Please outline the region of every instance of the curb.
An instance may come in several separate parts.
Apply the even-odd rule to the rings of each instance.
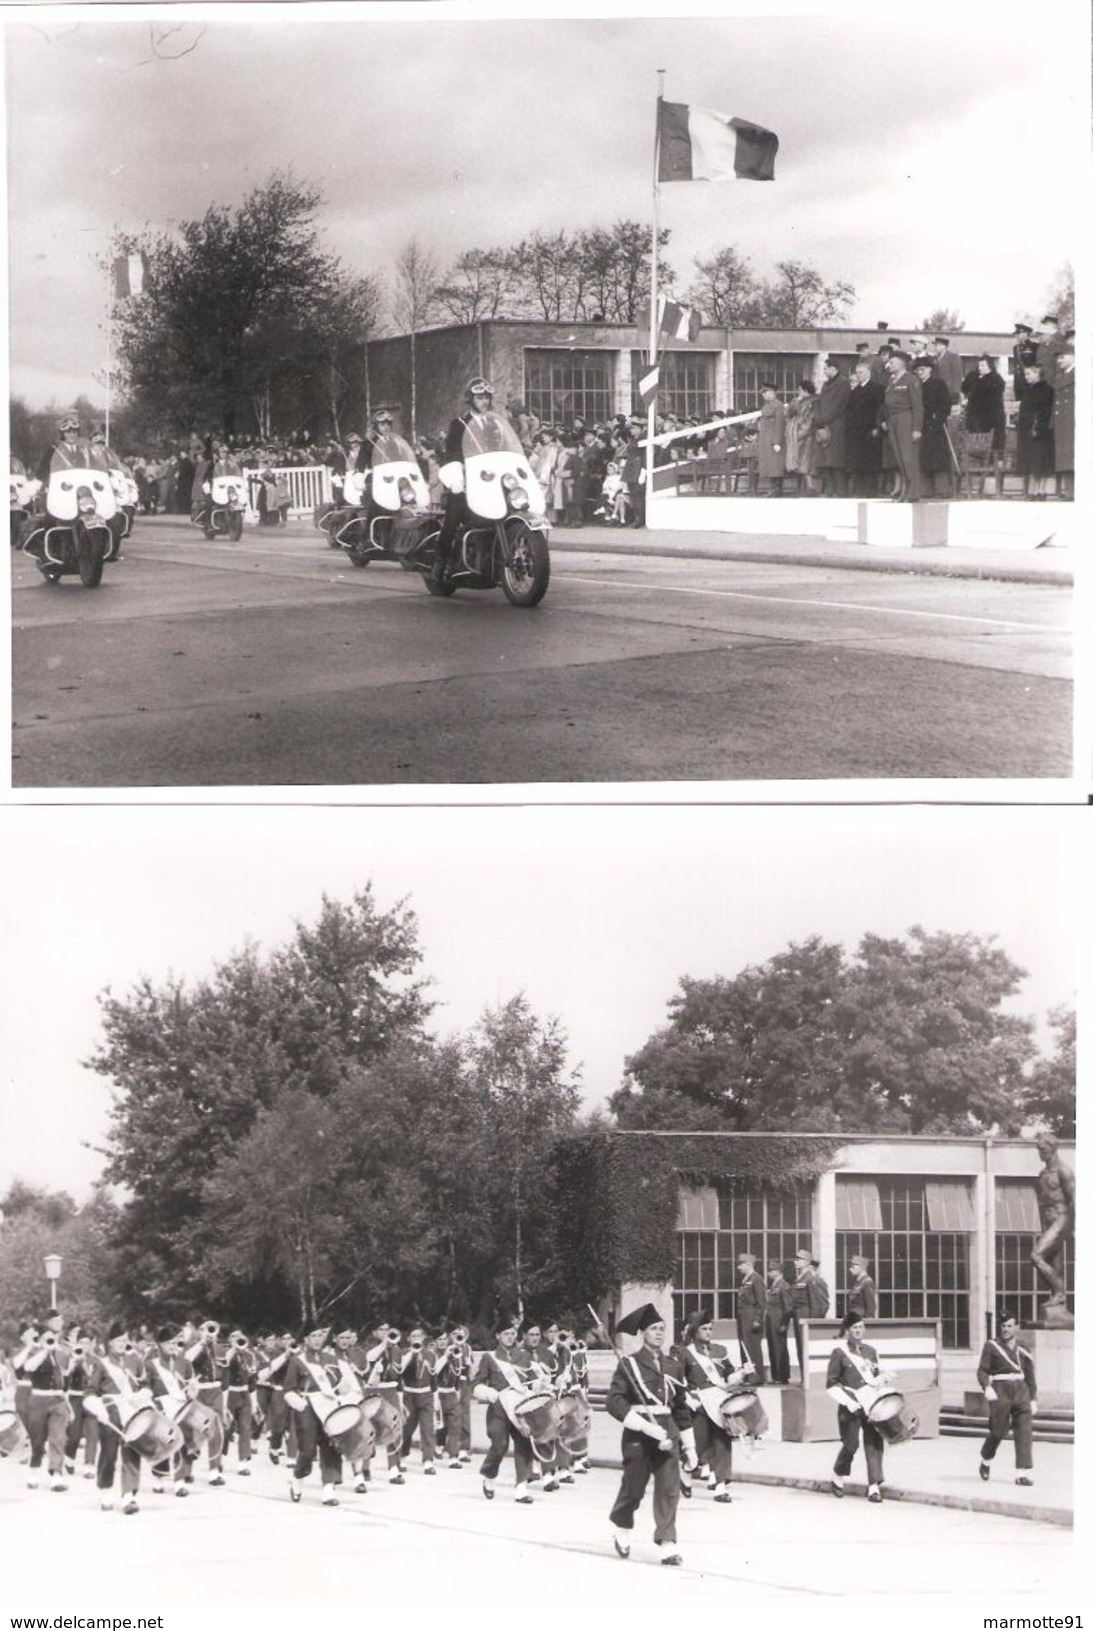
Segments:
[[[886,1482],[884,1486],[884,1501],[898,1501],[1040,1522],[1073,1529],[1074,1523],[1073,1512],[1065,1508],[1010,1504],[1001,1500],[974,1496],[959,1496],[891,1486]],[[830,1481],[806,1476],[769,1473],[739,1472],[733,1471],[733,1482],[794,1489],[823,1494],[830,1494]],[[603,1460],[592,1458],[591,1465],[608,1470],[621,1471],[622,1460]],[[866,1485],[848,1482],[844,1485],[848,1493],[866,1496]]]
[[[1034,572],[1022,566],[998,563],[990,565],[972,560],[946,561],[922,559],[920,550],[914,560],[897,557],[878,558],[875,554],[850,557],[843,553],[828,555],[819,550],[797,553],[777,549],[763,550],[748,547],[687,545],[678,547],[611,540],[563,540],[553,534],[550,541],[551,552],[593,553],[782,565],[986,581],[990,580],[1056,587],[1073,587],[1073,571],[1064,567]]]

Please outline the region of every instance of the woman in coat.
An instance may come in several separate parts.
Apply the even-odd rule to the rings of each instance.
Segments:
[[[816,393],[814,384],[809,380],[799,382],[795,399],[786,406],[786,470],[798,476],[798,492],[814,493],[819,489],[815,476],[815,421]]]
[[[919,445],[919,465],[923,480],[924,497],[951,497],[953,462],[947,430],[947,424],[952,405],[949,390],[937,372],[934,359],[927,357],[915,358],[914,371],[921,385],[923,413],[922,436]]]
[[[1074,398],[1075,386],[1073,344],[1067,343],[1060,352],[1054,390],[1052,426],[1054,435],[1055,467],[1057,478],[1057,497],[1072,499],[1074,495],[1075,454],[1074,450],[1075,422]]]
[[[1017,424],[1016,473],[1024,478],[1026,497],[1037,500],[1045,500],[1048,477],[1054,473],[1055,463],[1054,436],[1051,428],[1054,390],[1042,377],[1042,370],[1039,363],[1026,364],[1024,379],[1018,401]]]
[[[1006,420],[1004,401],[1005,382],[997,370],[995,359],[985,352],[978,359],[975,370],[966,376],[962,389],[966,404],[965,429],[969,434],[993,432],[992,449],[1000,458],[1005,452]]]
[[[778,400],[774,384],[766,381],[761,388],[762,405],[758,425],[758,479],[768,479],[768,496],[781,496],[786,468],[786,416],[784,407]]]

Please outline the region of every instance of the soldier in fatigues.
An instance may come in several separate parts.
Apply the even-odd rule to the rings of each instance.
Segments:
[[[921,498],[922,486],[918,445],[922,438],[923,410],[921,385],[908,368],[909,358],[904,351],[894,351],[888,365],[889,380],[885,392],[883,414],[887,435],[887,444],[893,457],[898,479],[892,497],[895,502],[917,502]]]
[[[682,1561],[677,1542],[676,1518],[680,1494],[680,1437],[691,1425],[682,1379],[671,1374],[662,1354],[667,1329],[662,1314],[650,1303],[619,1320],[615,1334],[641,1335],[642,1346],[636,1355],[620,1357],[607,1397],[606,1409],[622,1426],[623,1478],[610,1515],[615,1552],[622,1558],[629,1557],[635,1514],[644,1497],[649,1479],[653,1478],[654,1542],[661,1550],[661,1564],[679,1565]]]

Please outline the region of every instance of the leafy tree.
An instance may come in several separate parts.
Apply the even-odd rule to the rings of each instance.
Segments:
[[[1044,310],[1049,311],[1058,317],[1061,331],[1075,326],[1075,288],[1073,267],[1068,263],[1064,263],[1057,271],[1046,294]]]
[[[579,1078],[566,1069],[567,1039],[557,1019],[538,1020],[522,992],[497,1009],[488,1009],[467,1040],[469,1086],[483,1108],[494,1257],[493,1293],[512,1298],[518,1311],[551,1276],[552,1266],[542,1260],[549,1216],[546,1176],[553,1139],[572,1125],[580,1099]]]
[[[965,325],[959,313],[948,308],[939,307],[927,314],[922,320],[919,326],[923,332],[946,335],[964,331]]]
[[[731,978],[685,979],[669,1006],[669,1022],[627,1060],[623,1084],[610,1101],[622,1127],[677,1126],[695,1129],[959,1133],[992,1126],[1015,1132],[1023,1120],[1034,1048],[1029,1020],[1002,1011],[1025,977],[998,945],[973,935],[929,934],[916,926],[900,941],[866,935],[850,960],[841,947],[813,938]]]
[[[117,1215],[116,1205],[104,1189],[97,1189],[85,1205],[79,1209],[66,1193],[41,1190],[16,1179],[3,1199],[0,1226],[0,1345],[12,1342],[28,1317],[37,1317],[50,1304],[43,1259],[49,1252],[62,1256],[62,1273],[58,1289],[58,1306],[68,1321],[86,1325],[100,1325],[113,1306],[113,1253],[110,1241]]]
[[[1063,1006],[1052,1010],[1049,1016],[1049,1023],[1054,1033],[1054,1050],[1049,1058],[1037,1060],[1031,1076],[1026,1100],[1030,1118],[1040,1122],[1060,1137],[1073,1138],[1076,1133],[1076,1014],[1073,1008]]]
[[[287,1087],[322,1098],[335,1093],[353,1069],[370,1065],[401,1039],[418,1034],[429,1009],[418,971],[417,920],[402,903],[387,913],[377,909],[369,887],[344,905],[325,899],[315,924],[298,924],[292,940],[263,959],[252,946],[235,955],[192,989],[173,979],[160,986],[143,977],[123,999],[106,992],[100,1000],[104,1038],[87,1065],[113,1082],[115,1097],[106,1151],[106,1178],[125,1187],[130,1195],[117,1240],[132,1287],[159,1308],[167,1297],[186,1299],[198,1294],[203,1280],[196,1222],[202,1210],[202,1183],[250,1131],[260,1110],[271,1107]]]
[[[212,205],[201,220],[183,222],[175,234],[115,235],[111,256],[141,249],[149,255],[153,273],[145,293],[115,303],[116,347],[121,383],[134,403],[154,402],[161,426],[178,433],[196,425],[217,426],[230,435],[245,421],[269,437],[277,410],[295,419],[299,416],[300,382],[310,374],[317,349],[323,355],[332,307],[348,324],[339,337],[343,347],[362,343],[374,314],[370,301],[355,298],[355,283],[320,244],[316,219],[322,192],[285,174],[277,174],[252,191],[236,210]]]

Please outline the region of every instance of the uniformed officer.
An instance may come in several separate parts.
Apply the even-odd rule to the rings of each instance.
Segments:
[[[767,1301],[766,1288],[761,1274],[757,1271],[755,1255],[748,1253],[740,1253],[737,1260],[737,1269],[740,1279],[736,1297],[736,1316],[737,1334],[742,1354],[746,1354],[758,1385],[765,1385],[766,1379],[763,1356],[762,1341]]]
[[[655,1305],[647,1304],[625,1316],[616,1326],[616,1335],[640,1335],[642,1344],[636,1355],[620,1356],[607,1396],[606,1409],[622,1426],[623,1477],[610,1515],[615,1553],[624,1559],[630,1555],[634,1516],[644,1497],[649,1479],[653,1479],[654,1542],[661,1550],[661,1564],[678,1565],[682,1561],[677,1542],[676,1519],[680,1493],[680,1435],[691,1426],[683,1382],[670,1373],[662,1354],[668,1327]]]
[[[864,1319],[873,1319],[877,1313],[877,1296],[875,1284],[869,1274],[869,1260],[863,1256],[856,1254],[850,1258],[848,1265],[851,1283],[847,1293],[846,1310],[847,1314],[853,1313]]]
[[[922,391],[918,380],[909,369],[909,355],[897,349],[888,360],[888,378],[882,411],[887,435],[887,444],[895,463],[897,482],[892,497],[896,502],[918,502],[921,497],[922,487],[918,444],[921,440],[923,420]]]
[[[849,1474],[860,1442],[864,1443],[868,1483],[868,1500],[875,1505],[882,1501],[884,1439],[879,1431],[868,1419],[857,1391],[887,1379],[880,1368],[876,1350],[864,1342],[865,1324],[861,1316],[848,1312],[841,1321],[838,1340],[833,1344],[828,1366],[826,1391],[838,1404],[838,1426],[842,1446],[833,1468],[831,1488],[835,1497],[844,1498],[844,1478]]]
[[[998,1336],[985,1342],[977,1371],[978,1383],[989,1405],[989,1430],[981,1450],[979,1473],[984,1482],[989,1480],[997,1449],[1012,1427],[1015,1450],[1016,1485],[1032,1485],[1032,1418],[1037,1412],[1035,1367],[1032,1354],[1018,1342],[1018,1321],[1010,1310],[1000,1310],[998,1316]]]
[[[494,391],[491,384],[480,375],[468,382],[465,393],[467,409],[451,421],[447,434],[440,476],[447,490],[443,520],[437,540],[433,576],[435,582],[440,585],[446,584],[450,571],[451,551],[457,532],[467,513],[464,485],[464,439],[467,428],[483,422],[492,407]]]
[[[418,1324],[408,1332],[408,1346],[400,1365],[403,1418],[402,1457],[404,1461],[409,1457],[415,1430],[419,1434],[424,1474],[435,1477],[436,1446],[434,1415],[433,1347],[428,1343],[425,1328]]]

